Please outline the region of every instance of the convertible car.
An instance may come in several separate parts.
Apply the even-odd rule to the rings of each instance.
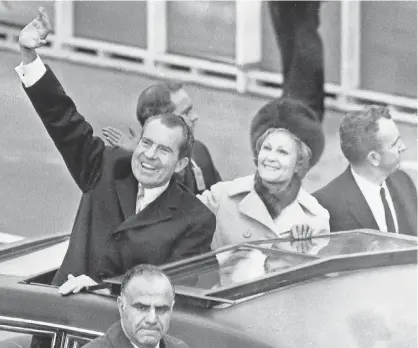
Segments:
[[[169,332],[196,348],[234,348],[353,347],[366,348],[381,347],[404,348],[417,346],[417,239],[409,236],[390,234],[367,230],[356,230],[312,238],[308,241],[295,242],[288,239],[278,239],[228,246],[203,255],[162,266],[176,286],[176,304]],[[87,292],[61,297],[54,286],[48,285],[61,262],[68,244],[68,234],[32,240],[22,240],[0,245],[0,348],[36,346],[36,342],[43,342],[40,347],[59,348],[78,348],[104,332],[118,317],[115,298],[120,288],[121,277],[106,280],[101,286],[111,289],[111,296]]]

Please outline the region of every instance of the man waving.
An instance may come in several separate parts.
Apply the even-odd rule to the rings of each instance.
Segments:
[[[62,156],[71,175],[83,194],[75,220],[67,253],[62,264],[53,281],[57,285],[62,285],[59,291],[63,294],[80,291],[83,287],[92,285],[104,278],[122,274],[136,264],[147,263],[157,265],[210,251],[210,245],[215,228],[215,217],[197,198],[174,179],[174,174],[183,170],[188,163],[194,140],[191,130],[181,117],[172,114],[152,116],[144,125],[140,140],[133,154],[122,149],[106,147],[101,138],[93,136],[93,128],[78,111],[72,99],[68,96],[50,68],[44,65],[34,49],[44,45],[51,28],[46,12],[40,7],[37,17],[22,30],[19,39],[22,62],[16,69],[26,92],[48,132]]]

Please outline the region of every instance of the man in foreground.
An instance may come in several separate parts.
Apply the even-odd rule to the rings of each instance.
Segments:
[[[175,295],[173,286],[167,276],[155,266],[145,264],[143,265],[137,265],[126,273],[121,286],[121,293],[117,300],[118,307],[121,319],[117,322],[102,336],[84,346],[86,348],[187,348],[188,346],[182,341],[167,334],[173,309]]]
[[[145,89],[138,98],[136,116],[142,128],[147,119],[155,115],[171,112],[182,117],[194,133],[196,123],[198,119],[198,114],[194,111],[192,101],[182,84],[178,83],[166,82],[152,85]],[[199,194],[221,180],[219,173],[214,165],[212,158],[208,149],[202,142],[195,140],[190,161],[183,171],[176,174],[176,178],[194,193]],[[106,140],[112,145],[121,146],[129,151],[133,151],[139,138],[131,127],[130,130],[130,136],[117,129],[112,127],[107,127],[103,129],[103,134]]]
[[[59,291],[64,295],[95,284],[105,278],[122,274],[135,265],[140,263],[161,264],[200,254],[209,251],[216,223],[214,215],[189,191],[178,184],[173,175],[183,170],[188,163],[194,139],[190,129],[181,117],[171,114],[154,116],[145,123],[140,139],[133,154],[122,149],[106,147],[101,138],[93,136],[92,126],[78,112],[72,99],[66,95],[63,88],[49,67],[45,66],[34,50],[42,46],[51,28],[46,12],[40,7],[38,16],[21,31],[19,39],[22,62],[16,69],[24,85],[25,90],[67,166],[75,182],[83,193],[71,235],[69,247],[63,262],[52,283],[61,286]]]
[[[364,228],[374,229],[386,232],[417,236],[417,193],[416,188],[411,179],[406,173],[400,170],[401,153],[405,150],[405,146],[400,136],[399,131],[387,108],[373,106],[360,111],[347,114],[343,119],[340,128],[340,140],[342,152],[349,162],[347,169],[340,175],[323,188],[313,194],[320,204],[330,212],[330,232]]]

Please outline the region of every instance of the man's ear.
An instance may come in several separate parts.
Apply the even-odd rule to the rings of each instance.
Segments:
[[[183,157],[178,161],[176,166],[175,171],[177,173],[181,172],[188,164],[189,162],[189,158],[187,157]]]
[[[371,165],[376,167],[380,165],[381,157],[381,156],[378,152],[373,150],[372,152],[371,150],[367,156],[367,160]]]
[[[121,296],[118,296],[117,299],[117,304],[119,312],[119,313],[122,317],[122,313],[123,313],[125,308],[124,308],[125,306],[123,300]]]

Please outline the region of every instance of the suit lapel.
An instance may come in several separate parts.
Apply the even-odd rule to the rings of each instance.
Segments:
[[[132,344],[126,336],[121,326],[121,322],[119,320],[118,322],[113,324],[106,334],[107,334],[109,340],[114,348],[132,348],[133,346]]]
[[[193,192],[195,192],[195,181],[193,173],[191,161],[190,160],[184,171],[181,175],[179,174],[175,174],[175,176],[179,182],[183,183],[183,184]]]
[[[115,181],[116,190],[120,205],[122,211],[125,219],[126,219],[135,214],[136,201],[136,197],[138,190],[138,183],[136,179],[132,173],[129,173],[128,175],[122,178],[117,178]]]
[[[177,186],[176,180],[173,178],[167,188],[156,200],[152,202],[137,214],[130,215],[114,232],[114,233],[128,229],[137,228],[157,224],[157,223],[171,219],[175,210],[177,209],[182,192]]]
[[[345,195],[348,206],[349,211],[351,215],[355,218],[361,227],[365,228],[369,228],[378,230],[379,228],[371,210],[366,200],[356,182],[351,172],[351,168],[349,166],[344,173],[345,178],[341,181],[347,183],[347,187],[342,188],[341,192]]]
[[[413,206],[405,203],[406,201],[405,197],[408,197],[408,193],[403,189],[402,184],[397,181],[393,174],[386,179],[386,183],[392,199],[398,223],[399,233],[411,235],[416,236],[416,223],[410,219],[411,216],[415,216],[416,213],[412,211],[414,209]]]

